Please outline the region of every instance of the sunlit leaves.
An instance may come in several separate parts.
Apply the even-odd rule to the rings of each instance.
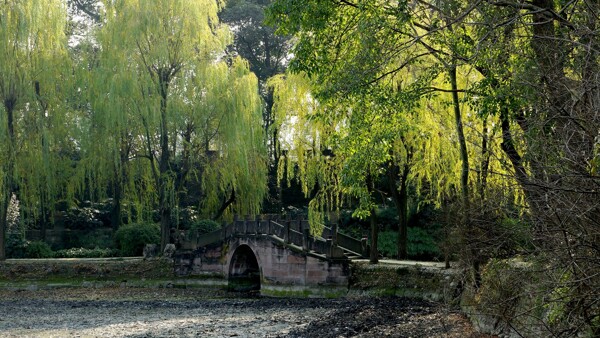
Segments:
[[[116,137],[106,134],[105,139],[113,140],[111,156],[119,166],[129,166],[128,182],[144,182],[138,192],[129,192],[127,196],[160,202],[162,210],[178,203],[177,196],[184,191],[188,180],[198,180],[202,186],[202,206],[206,217],[213,217],[216,210],[231,192],[235,190],[235,204],[226,212],[257,213],[265,191],[265,169],[263,131],[261,127],[262,108],[256,77],[249,72],[247,63],[239,59],[224,60],[226,45],[232,41],[229,30],[218,22],[217,12],[223,5],[221,1],[205,0],[201,1],[114,1],[107,4],[104,25],[98,36],[102,52],[97,73],[91,86],[101,91],[91,97],[95,111],[95,119]],[[128,154],[123,160],[123,150]]]
[[[7,1],[0,3],[0,116],[0,141],[2,145],[0,152],[0,161],[2,165],[2,200],[6,201],[10,194],[18,190],[18,197],[29,208],[24,208],[27,217],[39,217],[58,196],[62,185],[68,177],[69,170],[67,153],[63,147],[68,136],[69,128],[68,109],[61,99],[61,93],[67,90],[69,81],[64,28],[66,23],[66,9],[63,1],[54,0],[46,2],[30,1]],[[0,221],[4,227],[5,218]],[[7,205],[3,202],[2,209]]]

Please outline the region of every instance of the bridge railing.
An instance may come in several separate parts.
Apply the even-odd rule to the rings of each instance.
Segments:
[[[312,251],[332,257],[342,256],[345,251],[361,256],[367,256],[366,240],[358,240],[346,235],[339,233],[334,229],[325,227],[321,236],[313,237],[310,233],[310,227],[308,221],[300,218],[293,219],[289,217],[283,218],[278,215],[261,215],[263,216],[251,217],[247,216],[242,219],[235,217],[233,222],[218,230],[209,233],[201,234],[191,231],[186,233],[185,237],[181,244],[181,248],[192,250],[225,240],[234,236],[249,235],[268,235],[275,236],[289,244],[296,245],[306,251]]]

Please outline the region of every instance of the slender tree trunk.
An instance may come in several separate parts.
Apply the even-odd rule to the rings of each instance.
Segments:
[[[185,131],[183,135],[182,149],[181,156],[181,167],[177,176],[177,181],[175,185],[176,192],[178,196],[178,200],[185,200],[185,194],[184,187],[186,183],[188,175],[191,169],[191,163],[192,149],[191,151],[192,143],[192,135],[194,132],[194,127],[193,123],[187,123]],[[208,140],[207,144],[205,149],[208,148]]]
[[[113,203],[111,213],[111,224],[114,232],[118,230],[122,223],[122,201],[123,179],[121,175],[123,170],[117,168],[115,171],[116,175],[115,176],[115,181],[113,185],[114,186]],[[121,165],[125,165],[122,162]]]
[[[379,251],[378,250],[378,233],[379,231],[377,221],[376,210],[374,206],[371,210],[370,221],[371,242],[370,251],[370,261],[369,259],[370,264],[377,264],[378,262]]]
[[[48,219],[47,215],[46,215],[48,211],[46,206],[47,200],[43,193],[42,193],[40,197],[40,210],[41,216],[40,233],[41,241],[46,241],[47,225]]]
[[[451,84],[454,116],[455,120],[455,126],[458,138],[461,163],[461,191],[463,210],[465,217],[465,225],[467,220],[466,216],[470,208],[469,197],[469,186],[468,182],[469,172],[469,163],[466,140],[464,133],[462,118],[460,107],[460,103],[458,95],[457,74],[456,65],[452,65],[449,70],[449,75]]]
[[[6,260],[6,246],[5,248],[6,240],[6,236],[8,224],[7,219],[9,202],[11,198],[6,194],[7,190],[5,190],[4,195],[0,204],[0,261]]]
[[[402,210],[399,214],[400,218],[398,240],[398,258],[403,259],[407,258],[408,254],[408,194],[407,181],[409,172],[409,168],[408,164],[405,164],[401,176],[399,196],[399,203]]]
[[[215,214],[212,219],[215,221],[219,219],[224,213],[230,205],[234,203],[236,199],[235,189],[232,188],[230,196],[222,202],[222,204]]]
[[[458,94],[457,75],[456,65],[452,64],[449,70],[449,77],[451,83],[453,106],[455,121],[455,126],[458,137],[461,162],[461,192],[462,200],[461,227],[464,229],[461,232],[464,239],[463,244],[465,247],[466,258],[471,262],[474,276],[474,283],[477,287],[480,282],[480,263],[476,246],[477,236],[470,222],[469,163],[467,148],[462,119]]]
[[[7,116],[8,145],[7,149],[8,157],[5,163],[3,163],[5,176],[4,177],[4,182],[0,182],[4,190],[2,200],[0,203],[0,261],[1,261],[6,259],[6,236],[8,228],[8,210],[11,198],[16,189],[16,185],[14,181],[15,163],[15,144],[14,121],[14,110],[16,103],[16,98],[10,97],[4,100],[5,109]]]
[[[370,211],[370,230],[371,234],[370,257],[370,264],[377,264],[378,262],[379,251],[378,250],[378,232],[379,232],[377,220],[376,209],[374,205]],[[371,196],[373,195],[374,189],[374,184],[372,176],[368,173],[366,180],[367,187]]]
[[[49,161],[49,148],[48,141],[45,134],[45,125],[46,113],[48,110],[49,105],[43,98],[41,94],[39,81],[35,81],[34,86],[36,97],[40,106],[39,115],[38,132],[40,133],[40,137],[43,162],[47,165]],[[48,220],[47,213],[50,208],[48,205],[50,198],[48,189],[49,179],[48,170],[44,170],[44,174],[40,187],[40,211],[41,217],[40,232],[42,241],[46,241],[47,224]]]
[[[450,268],[450,258],[451,254],[450,237],[450,212],[448,212],[449,203],[447,197],[444,197],[443,202],[443,210],[446,210],[444,217],[444,239],[445,237],[444,244],[444,258],[445,268],[448,269]]]
[[[489,136],[487,128],[487,116],[483,120],[482,130],[481,153],[482,158],[480,167],[478,187],[479,189],[479,196],[482,203],[485,203],[485,195],[487,183],[487,179],[488,173],[489,168],[490,156],[488,148],[488,140]]]
[[[160,130],[160,144],[161,154],[159,162],[159,192],[161,235],[161,253],[165,248],[170,241],[171,221],[171,200],[170,187],[172,183],[170,175],[170,154],[168,128],[167,105],[169,82],[169,78],[164,69],[158,73],[161,97],[160,106],[161,123]]]
[[[407,182],[409,171],[409,167],[407,163],[405,163],[401,173],[398,165],[392,165],[388,172],[389,178],[390,189],[392,193],[392,199],[396,207],[399,217],[397,244],[397,259],[407,259],[407,246],[408,238],[407,234],[408,222],[408,195]],[[397,179],[399,178],[399,184],[397,184]]]

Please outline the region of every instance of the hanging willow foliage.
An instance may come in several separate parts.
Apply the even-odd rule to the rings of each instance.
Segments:
[[[68,171],[61,144],[68,133],[68,125],[65,120],[66,109],[60,99],[60,92],[64,90],[67,61],[65,28],[66,22],[66,10],[64,2],[59,0],[44,1],[13,1],[0,3],[0,113],[0,141],[3,145],[0,154],[2,181],[0,215],[0,259],[4,258],[4,239],[8,201],[14,193],[24,207],[24,216],[36,219],[41,218],[44,224],[51,207],[59,195]]]
[[[202,110],[196,113],[202,120],[209,116],[218,124],[201,131],[210,150],[216,151],[218,155],[208,163],[202,184],[207,196],[203,204],[203,209],[206,215],[212,215],[215,209],[234,191],[236,196],[233,208],[227,211],[225,215],[231,215],[232,211],[242,214],[259,214],[262,199],[266,193],[266,150],[262,125],[262,104],[258,89],[258,81],[255,75],[249,71],[247,63],[237,57],[229,68],[223,61],[208,68],[207,75],[210,79],[204,104],[198,104],[194,106]]]
[[[311,93],[319,87],[301,74],[287,74],[272,78],[269,83],[274,89],[274,109],[276,120],[274,127],[280,130],[282,147],[286,152],[278,172],[280,185],[284,179],[289,183],[294,178],[298,179],[306,196],[312,198],[308,208],[313,232],[319,233],[327,212],[338,210],[349,198],[354,201],[355,215],[364,218],[369,216],[374,205],[374,197],[366,183],[369,176],[381,177],[388,162],[401,166],[407,164],[410,170],[407,178],[417,190],[423,203],[434,203],[439,206],[445,197],[454,195],[459,191],[461,163],[457,143],[453,117],[449,108],[451,98],[448,93],[433,93],[422,95],[424,85],[441,88],[449,85],[443,76],[415,73],[415,69],[408,69],[366,93],[329,98],[325,104],[317,102]],[[505,178],[506,170],[501,157],[491,157],[488,171],[496,173],[487,179],[488,188],[504,193],[506,200],[518,200],[521,195],[518,189],[506,189],[515,183]],[[464,112],[467,138],[470,142],[470,155],[477,164],[482,158],[480,142],[483,131],[480,118],[465,101],[461,107]],[[501,155],[499,134],[492,132],[499,127],[496,119],[490,118],[488,153]],[[461,86],[468,87],[472,77],[469,68],[459,70]],[[472,170],[470,182],[475,192],[477,170]],[[323,156],[323,150],[327,150],[332,156]],[[398,83],[403,83],[402,91],[398,90]],[[296,167],[297,171],[285,169]]]
[[[123,202],[135,208],[135,214],[151,216],[150,209],[161,209],[161,222],[169,221],[169,214],[178,204],[178,194],[184,192],[187,180],[200,180],[202,189],[201,209],[208,218],[217,214],[258,213],[266,190],[266,170],[264,137],[261,125],[262,107],[256,78],[242,59],[222,60],[226,45],[232,41],[229,30],[218,22],[217,12],[223,3],[216,1],[114,1],[105,5],[105,23],[96,36],[101,50],[93,72],[86,78],[91,109],[86,121],[87,138],[82,142],[85,154],[80,166],[80,181],[87,176],[87,185],[100,196],[107,195],[107,187],[121,191]],[[236,197],[223,210],[218,212],[230,195]]]

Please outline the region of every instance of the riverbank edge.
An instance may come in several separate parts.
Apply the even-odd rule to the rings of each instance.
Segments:
[[[51,288],[101,288],[105,287],[158,288],[227,288],[227,280],[219,276],[208,274],[189,277],[176,277],[173,271],[173,262],[168,259],[153,259],[145,260],[140,257],[123,257],[125,258],[85,259],[10,259],[0,263],[0,288],[15,290],[33,290]],[[457,277],[457,269],[444,269],[441,264],[433,262],[422,262],[385,260],[375,266],[362,259],[350,263],[351,272],[349,286],[319,285],[310,286],[278,285],[269,285],[265,283],[261,288],[261,295],[279,297],[317,297],[330,298],[362,296],[393,296],[419,298],[434,301],[450,301],[456,297]]]

